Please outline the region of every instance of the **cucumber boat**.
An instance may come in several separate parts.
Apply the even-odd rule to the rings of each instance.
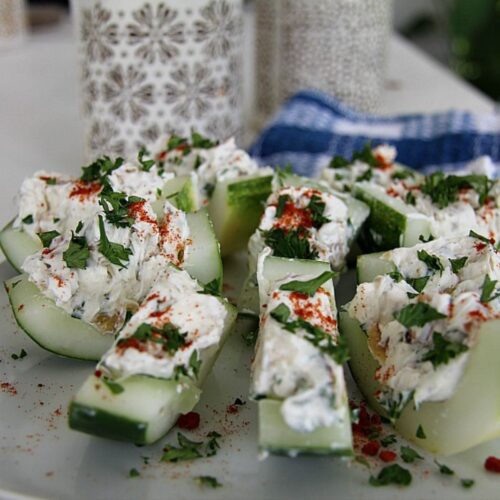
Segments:
[[[204,293],[202,288],[184,271],[172,268],[151,289],[150,294],[120,333],[113,346],[102,358],[95,373],[86,380],[71,402],[69,412],[69,424],[72,429],[102,437],[141,444],[151,444],[161,438],[175,423],[180,414],[190,412],[198,402],[201,392],[201,385],[210,371],[230,331],[236,316],[235,308],[224,299]]]
[[[22,275],[6,281],[6,288],[15,318],[20,328],[42,347],[54,353],[67,357],[97,361],[113,342],[116,328],[105,329],[73,316],[67,311],[56,305],[55,301],[42,292],[34,283],[30,282],[27,275]],[[219,248],[209,216],[205,210],[185,215],[190,234],[188,251],[181,266],[204,286],[209,285],[214,292],[220,293],[222,285],[222,264]]]
[[[293,457],[302,454],[310,454],[348,456],[352,455],[352,440],[349,408],[342,366],[346,353],[339,339],[336,324],[336,310],[332,276],[328,263],[316,261],[286,259],[268,256],[265,251],[259,261],[259,291],[261,307],[260,328],[252,370],[251,396],[258,401],[259,429],[259,448],[263,454],[282,454]]]
[[[500,351],[500,307],[496,285],[500,259],[494,245],[485,237],[472,233],[470,237],[438,240],[411,248],[360,257],[358,261],[358,280],[361,284],[354,299],[339,315],[339,327],[347,342],[351,356],[350,367],[356,382],[371,406],[382,415],[392,419],[395,427],[404,437],[430,452],[442,455],[452,455],[500,436],[500,415],[498,411],[500,388],[493,381],[500,380],[500,366],[497,361]]]

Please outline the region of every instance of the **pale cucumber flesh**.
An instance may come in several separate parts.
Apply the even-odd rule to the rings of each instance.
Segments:
[[[341,421],[331,426],[319,428],[312,432],[299,432],[288,427],[281,414],[281,401],[268,399],[258,401],[259,415],[259,447],[261,451],[277,454],[282,454],[290,456],[296,456],[300,454],[319,454],[343,456],[352,456],[352,439],[349,412],[346,404]]]
[[[424,402],[417,411],[409,403],[394,426],[406,439],[431,452],[442,455],[450,455],[459,453],[479,444],[500,436],[500,385],[496,382],[500,381],[500,364],[498,360],[500,353],[500,320],[493,320],[483,324],[479,333],[479,340],[476,346],[470,351],[468,363],[452,397],[444,402]],[[351,356],[350,367],[356,382],[371,406],[384,416],[384,412],[373,395],[381,387],[375,379],[375,374],[378,364],[369,350],[366,336],[357,321],[349,317],[348,313],[342,312],[340,316],[340,329],[347,341]],[[427,439],[420,439],[416,436],[419,425],[423,428]]]
[[[73,317],[55,304],[52,300],[47,297],[32,283],[25,274],[6,281],[5,285],[16,321],[23,330],[37,343],[46,350],[53,352],[62,356],[87,360],[98,360],[107,349],[112,345],[114,338],[112,334],[105,334],[89,324]]]
[[[0,247],[9,263],[20,273],[22,272],[22,265],[27,257],[40,250],[42,247],[41,240],[32,238],[28,233],[12,228],[12,221],[0,232]]]
[[[356,276],[358,284],[373,281],[377,276],[395,271],[395,266],[391,261],[380,258],[384,254],[381,252],[379,253],[365,254],[358,257],[356,267]]]

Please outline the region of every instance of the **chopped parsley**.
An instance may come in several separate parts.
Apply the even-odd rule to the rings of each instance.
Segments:
[[[381,405],[386,411],[390,422],[395,422],[401,415],[404,409],[409,402],[413,398],[414,390],[409,392],[402,393],[396,394],[391,394],[390,397],[386,397],[378,398]],[[382,392],[381,396],[387,396],[387,393]]]
[[[140,472],[135,468],[131,468],[129,471],[128,477],[133,478],[138,477],[140,476]]]
[[[168,445],[164,447],[163,452],[164,452],[160,460],[164,462],[177,462],[183,460],[190,460],[200,458],[202,457],[201,448],[204,442],[199,442],[191,441],[181,433],[177,432],[178,447]]]
[[[218,145],[218,141],[213,141],[197,132],[193,131],[192,130],[191,137],[191,143],[193,148],[202,149],[209,149],[214,147]]]
[[[45,179],[46,184],[49,185],[56,185],[57,181],[57,179],[52,177],[48,177],[50,178]]]
[[[58,231],[54,230],[52,231],[42,232],[37,234],[41,241],[44,248],[46,248],[50,247],[53,240],[55,238],[61,234]]]
[[[76,227],[75,232],[75,233],[79,233],[82,230],[83,226],[83,222],[81,221],[79,221]]]
[[[220,278],[215,278],[215,279],[211,281],[203,286],[203,291],[199,292],[199,293],[217,296],[220,296],[221,284]]]
[[[429,322],[441,319],[446,318],[446,315],[440,313],[427,303],[419,302],[419,303],[407,305],[394,315],[395,319],[407,328],[410,328],[415,326],[422,327]]]
[[[190,357],[189,362],[189,367],[191,370],[192,375],[193,373],[194,379],[198,377],[199,372],[202,362],[198,355],[197,351],[193,351]]]
[[[110,174],[124,164],[123,158],[116,158],[115,161],[111,160],[109,156],[103,156],[95,161],[91,164],[85,167],[82,167],[82,174],[80,179],[85,182],[91,182],[98,181],[102,182],[106,176]]]
[[[434,240],[434,237],[431,233],[427,238],[422,234],[420,234],[418,240],[423,243],[427,243]]]
[[[392,176],[392,179],[398,180],[396,179],[403,180],[415,176],[415,172],[409,169],[404,169],[396,171]]]
[[[441,209],[458,200],[458,195],[461,189],[472,189],[478,193],[479,197],[479,202],[481,205],[485,203],[489,190],[491,186],[491,182],[486,175],[468,175],[464,176],[446,175],[442,172],[435,172],[425,177],[424,183],[421,188],[423,193],[428,195],[434,203]]]
[[[292,291],[301,293],[312,297],[323,284],[331,279],[336,273],[329,271],[325,271],[317,277],[307,281],[302,281],[294,280],[284,284],[280,286],[280,290],[287,291]]]
[[[291,199],[289,195],[281,195],[278,197],[278,201],[276,211],[276,218],[280,218],[283,214],[285,209],[286,203],[290,201]]]
[[[22,223],[28,225],[33,224],[34,221],[33,216],[34,215],[30,215],[32,214],[28,215],[22,219]]]
[[[402,280],[404,280],[404,276],[397,270],[389,273],[388,272],[388,276],[396,282],[398,283],[399,282]]]
[[[99,204],[103,207],[107,221],[119,227],[130,227],[134,222],[134,218],[129,216],[129,208],[132,204],[145,201],[144,199],[134,196],[127,197],[126,194],[105,189],[101,192]]]
[[[102,377],[102,379],[101,379],[106,386],[112,393],[116,395],[121,393],[125,390],[123,386],[107,377]]]
[[[118,341],[117,346],[120,347],[120,345],[126,344],[129,338],[133,338],[142,342],[152,342],[161,345],[162,349],[172,355],[180,348],[186,345],[187,333],[181,333],[177,327],[170,323],[166,323],[160,328],[144,323],[142,323],[136,330],[132,336]]]
[[[412,463],[416,460],[420,460],[424,458],[417,452],[417,451],[410,447],[406,446],[401,446],[400,450],[400,454],[402,459],[405,463]]]
[[[27,353],[24,348],[22,349],[21,350],[19,354],[12,353],[11,357],[13,360],[17,360],[22,359],[27,356]]]
[[[272,248],[274,255],[279,257],[305,259],[308,260],[313,260],[317,258],[319,254],[316,250],[312,249],[309,242],[300,230],[286,230],[278,228],[274,228],[263,232],[264,240],[266,245]]]
[[[366,143],[363,149],[354,152],[350,161],[345,158],[341,156],[337,156],[333,157],[328,167],[333,169],[346,167],[352,164],[357,160],[365,163],[372,167],[375,167],[379,165],[379,163],[372,151],[370,143]]]
[[[387,447],[397,442],[397,438],[395,434],[391,434],[381,439],[380,442],[383,447]]]
[[[215,477],[209,476],[198,476],[194,477],[194,479],[199,486],[204,487],[209,487],[214,489],[223,486]]]
[[[377,477],[371,476],[369,480],[370,485],[375,486],[385,486],[391,484],[399,485],[403,486],[407,486],[411,483],[412,479],[411,473],[406,469],[397,464],[394,464],[383,468],[379,473]]]
[[[486,275],[483,282],[481,294],[480,298],[480,302],[487,303],[497,298],[500,297],[500,293],[493,294],[496,288],[497,280],[493,280],[487,275]]]
[[[258,334],[258,330],[254,329],[253,329],[249,331],[242,331],[241,335],[243,340],[247,346],[252,346],[256,344]]]
[[[433,332],[433,349],[426,353],[422,359],[424,361],[431,361],[434,367],[436,367],[442,364],[446,364],[451,360],[463,352],[467,351],[468,347],[461,343],[448,340],[439,332]]]
[[[422,426],[423,425],[419,425],[416,432],[416,437],[419,439],[426,439],[426,435]]]
[[[68,248],[63,253],[63,259],[66,264],[69,268],[84,269],[86,268],[88,258],[90,257],[90,252],[86,238],[83,236],[76,236],[72,231],[72,237],[69,244]]]
[[[137,158],[138,162],[140,165],[142,170],[148,173],[155,164],[155,160],[153,159],[148,160],[144,160],[144,156],[150,154],[148,150],[143,146],[139,150]]]
[[[454,475],[454,471],[447,466],[443,464],[441,464],[436,460],[435,459],[434,463],[438,466],[439,470],[440,473],[444,475]]]
[[[417,252],[417,256],[420,261],[424,262],[429,269],[442,273],[444,269],[443,265],[441,262],[440,258],[434,255],[429,254],[426,250],[420,250]]]
[[[132,251],[120,244],[108,241],[105,231],[103,218],[99,214],[99,223],[100,239],[98,247],[100,253],[112,263],[122,268],[125,268],[124,262],[128,262],[130,255],[132,255]]]
[[[472,230],[470,230],[469,235],[469,237],[472,237],[477,239],[487,244],[491,244],[491,240],[482,235],[479,234]]]
[[[355,180],[357,182],[368,181],[372,179],[373,175],[373,170],[372,168],[368,168],[364,173],[358,176]]]
[[[325,224],[331,221],[323,215],[326,205],[320,196],[314,194],[311,198],[307,208],[310,211],[313,222],[313,227],[318,229],[324,224]]]
[[[202,441],[198,442],[190,440],[180,432],[177,433],[178,447],[168,445],[163,449],[164,453],[160,460],[166,462],[176,462],[182,460],[190,460],[200,458],[204,456],[209,457],[215,455],[220,446],[217,440],[222,436],[218,433],[213,431],[207,434],[208,440],[206,443]]]
[[[413,192],[409,191],[406,196],[405,198],[405,202],[408,204],[415,206],[416,204],[416,200],[415,196]]]
[[[207,183],[206,185],[205,183],[204,189],[206,193],[208,198],[210,198],[212,197],[215,190],[215,185],[211,183]]]
[[[331,160],[329,164],[329,168],[335,169],[342,168],[349,166],[351,162],[342,156],[336,155]]]
[[[419,293],[424,289],[430,277],[431,276],[423,276],[425,277],[415,278],[409,278],[405,280]]]
[[[337,344],[334,343],[332,336],[320,328],[313,325],[300,317],[293,321],[288,321],[291,313],[289,308],[285,304],[280,304],[270,312],[271,317],[281,323],[288,332],[295,333],[297,329],[301,329],[305,331],[304,338],[310,342],[322,352],[331,357],[336,363],[341,364],[345,363],[349,358],[349,354],[346,342],[343,336],[339,336],[337,340]]]
[[[464,257],[453,259],[450,258],[449,261],[451,265],[453,273],[457,274],[465,265],[468,259],[468,257],[464,256]]]
[[[461,479],[461,481],[460,481],[463,488],[468,489],[475,485],[475,481],[472,479]]]

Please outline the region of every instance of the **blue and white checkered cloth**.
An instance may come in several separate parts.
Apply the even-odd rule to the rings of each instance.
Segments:
[[[383,117],[360,113],[349,108],[324,93],[313,91],[303,91],[290,98],[262,133],[251,149],[251,153],[261,165],[282,166],[290,164],[297,174],[315,177],[335,154],[350,159],[354,151],[359,150],[368,142],[375,146],[384,142],[396,147],[398,152],[397,161],[422,171],[440,170],[447,171],[462,169],[471,160],[484,155],[490,156],[497,169],[497,178],[500,171],[500,114],[477,114],[461,111],[453,111],[431,114],[420,114]]]

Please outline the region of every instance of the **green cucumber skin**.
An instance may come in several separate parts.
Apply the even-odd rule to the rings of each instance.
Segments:
[[[221,244],[222,255],[226,256],[246,248],[249,238],[257,228],[264,210],[264,204],[272,190],[272,176],[265,176],[229,183],[221,183],[216,186],[213,198],[209,206],[209,212],[214,222],[215,230]]]
[[[22,273],[22,264],[26,258],[42,248],[41,242],[37,241],[27,234],[23,232],[12,228],[13,221],[10,221],[0,232],[0,248],[4,254],[7,260],[14,268],[18,273]],[[21,248],[11,248],[13,243],[15,247],[17,247],[19,239],[22,242]]]
[[[408,404],[395,424],[396,430],[405,438],[432,453],[446,456],[453,455],[500,436],[500,386],[491,382],[500,379],[500,365],[497,360],[500,349],[500,320],[492,320],[482,325],[478,344],[472,350],[465,370],[451,398],[445,401],[422,403],[417,411],[411,404]],[[354,379],[371,407],[381,415],[386,416],[385,412],[378,403],[374,395],[381,387],[375,379],[375,372],[379,365],[369,350],[366,336],[357,321],[349,317],[348,312],[341,312],[339,316],[339,325],[341,333],[345,336],[351,355],[349,365]],[[426,434],[426,439],[420,439],[415,436],[420,425]]]
[[[121,441],[127,441],[142,445],[148,444],[146,439],[147,423],[128,419],[125,417],[117,417],[117,415],[73,401],[70,404],[68,413],[69,425],[71,429],[100,437]]]
[[[112,344],[114,340],[113,335],[104,334],[92,326],[72,317],[58,306],[50,299],[42,295],[34,284],[30,283],[26,275],[21,275],[6,281],[5,286],[14,317],[19,327],[37,344],[44,349],[59,356],[86,361],[97,361]],[[53,340],[48,337],[42,339],[32,332],[26,323],[35,315],[40,313],[42,307],[46,314],[55,314],[59,323],[64,322],[66,326],[65,332],[72,334],[79,330],[85,335],[89,337],[88,342],[82,349],[71,343],[65,346],[55,346]],[[32,294],[31,302],[25,300],[24,294]]]
[[[370,213],[364,224],[360,237],[360,243],[363,248],[380,251],[384,250],[388,250],[399,247],[401,242],[401,236],[405,233],[407,220],[405,215],[393,209],[361,189],[354,189],[353,194],[359,199],[368,205],[370,209]]]

